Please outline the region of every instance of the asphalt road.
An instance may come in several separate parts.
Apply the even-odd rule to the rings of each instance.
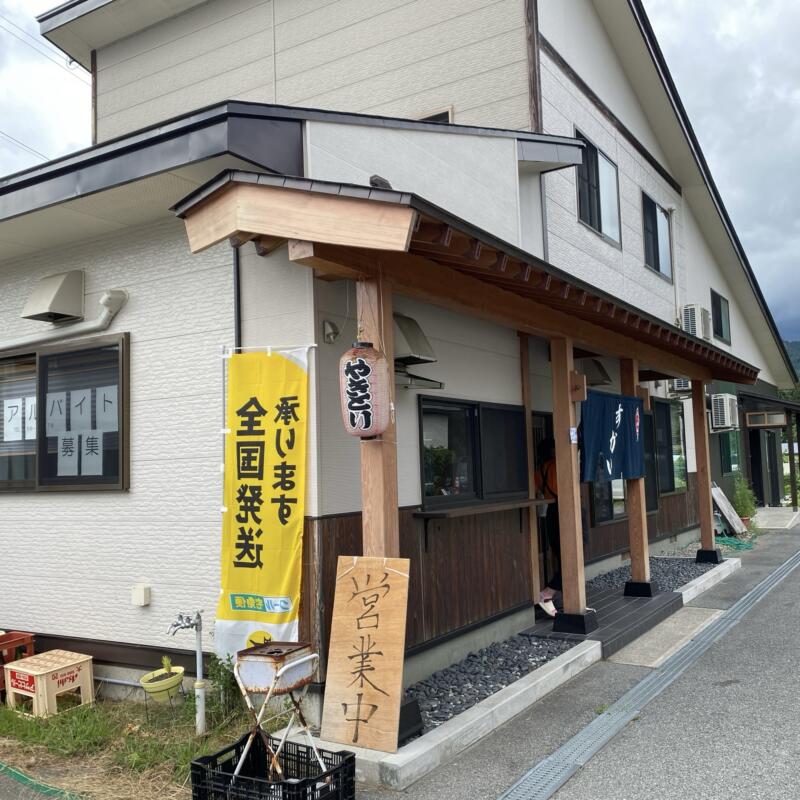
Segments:
[[[777,586],[759,604],[652,703],[554,796],[559,800],[743,800],[753,798],[791,800],[800,797],[800,615],[800,569]],[[711,608],[726,608],[743,594],[747,584],[754,584],[800,547],[800,533],[772,534],[761,543],[761,557],[748,559],[742,572],[691,604]]]
[[[561,800],[673,800],[761,798],[800,798],[800,741],[800,569],[782,583],[646,709],[555,796]],[[651,670],[605,661],[588,669],[446,765],[401,792],[360,787],[357,800],[462,800],[469,798],[492,800],[596,717],[596,710],[612,703]],[[800,532],[780,531],[765,536],[754,551],[743,553],[743,568],[689,605],[725,610],[800,548]]]

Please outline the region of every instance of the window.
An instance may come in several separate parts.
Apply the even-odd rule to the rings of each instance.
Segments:
[[[523,407],[442,400],[420,397],[423,502],[426,507],[449,504],[461,504],[483,500],[494,501],[528,496],[527,443]]]
[[[730,431],[719,434],[719,438],[721,454],[721,467],[723,475],[731,474],[739,471],[740,461],[740,441],[738,431]]]
[[[665,494],[687,490],[687,474],[683,406],[678,402],[654,401],[656,461],[660,493]]]
[[[439,123],[452,123],[453,119],[453,111],[452,106],[445,109],[420,117],[420,121],[434,122]]]
[[[593,481],[591,496],[592,500],[593,524],[598,524],[622,518],[626,515],[625,482],[622,478],[609,481]]]
[[[645,264],[666,277],[672,279],[672,264],[669,213],[644,193],[642,193],[644,248]]]
[[[657,511],[659,506],[659,492],[654,429],[654,416],[652,412],[645,412],[643,416],[644,457],[645,473],[645,495],[647,512]]]
[[[523,407],[482,404],[480,408],[482,494],[485,499],[498,499],[528,495],[528,479],[527,446],[525,423],[525,413]]]
[[[0,361],[0,394],[3,416],[0,438],[0,489],[127,489],[125,380],[127,375],[127,336],[115,336],[47,348]]]
[[[731,343],[730,332],[729,304],[727,299],[717,293],[711,289],[712,328],[715,337],[729,344]]]
[[[578,189],[578,205],[579,219],[605,237],[618,244],[620,240],[620,222],[617,167],[580,133],[576,130],[576,136],[585,142],[585,146],[582,164],[577,167]]]

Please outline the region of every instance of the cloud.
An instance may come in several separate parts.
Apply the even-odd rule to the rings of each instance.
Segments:
[[[68,69],[66,57],[39,36],[35,15],[55,4],[50,0],[0,0],[0,131],[27,145],[50,159],[89,145],[91,134],[91,91],[87,72],[76,65]],[[44,161],[0,134],[0,175],[7,175]],[[38,40],[38,45],[22,32],[20,28]]]
[[[800,60],[800,17],[790,0],[729,0],[725,3],[690,0],[645,0],[645,5],[679,91],[728,210],[784,338],[800,340],[800,309],[793,292],[786,289],[795,286],[800,256],[800,197],[794,188],[800,181]]]

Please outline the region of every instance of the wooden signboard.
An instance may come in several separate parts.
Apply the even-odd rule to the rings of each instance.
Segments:
[[[712,485],[712,497],[714,502],[730,526],[736,534],[741,534],[747,532],[747,528],[729,501],[722,489],[715,485]]]
[[[396,752],[401,700],[410,560],[399,558],[362,557],[339,556],[330,642],[321,735],[324,740],[387,752]]]

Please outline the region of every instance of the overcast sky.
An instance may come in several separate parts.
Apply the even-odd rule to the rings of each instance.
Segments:
[[[800,249],[800,180],[800,18],[794,0],[644,0],[677,85],[725,203],[785,339],[800,339],[800,290],[796,262]],[[58,0],[0,0],[0,176],[43,162],[43,158],[8,140],[10,136],[50,159],[90,144],[90,91],[88,74],[78,66],[67,67],[65,59],[37,34],[35,15],[58,4]]]

